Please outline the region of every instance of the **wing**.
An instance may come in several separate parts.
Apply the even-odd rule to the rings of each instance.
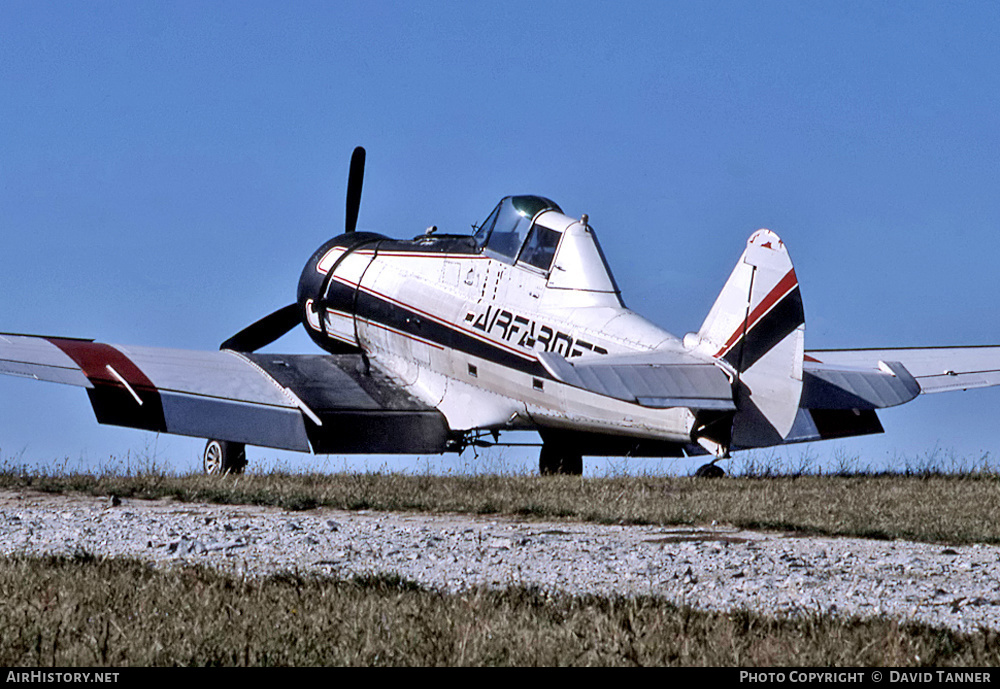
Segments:
[[[416,399],[377,368],[365,366],[360,355],[306,355],[246,354],[229,351],[197,351],[112,345],[77,339],[0,334],[0,373],[85,387],[99,423],[299,451],[322,453],[437,453],[444,450],[448,437],[447,423],[439,412]]]
[[[931,393],[978,388],[1000,385],[1000,346],[977,346],[971,347],[893,348],[885,349],[825,350],[807,350],[807,362],[811,361],[817,365],[844,366],[870,370],[879,368],[882,362],[899,362],[919,384],[920,393]]]

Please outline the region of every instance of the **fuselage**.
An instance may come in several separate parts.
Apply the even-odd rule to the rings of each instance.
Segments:
[[[516,429],[561,429],[689,444],[694,415],[685,408],[651,409],[568,386],[554,379],[537,359],[540,352],[554,352],[571,361],[648,351],[683,351],[683,344],[674,336],[625,307],[588,221],[565,216],[554,204],[538,197],[507,197],[474,236],[428,234],[411,240],[394,240],[374,233],[356,232],[335,237],[317,251],[306,266],[299,287],[299,302],[310,337],[330,352],[360,351],[417,397],[442,411],[452,431]]]

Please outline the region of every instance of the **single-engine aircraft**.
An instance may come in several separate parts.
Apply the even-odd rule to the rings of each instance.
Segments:
[[[366,151],[354,150],[349,171],[345,233],[326,242],[308,260],[299,279],[297,299],[224,341],[217,352],[103,344],[86,339],[0,334],[0,373],[85,387],[99,423],[205,438],[204,466],[208,474],[243,471],[246,445],[328,454],[421,454],[450,452],[499,441],[500,431],[533,429],[541,437],[540,473],[582,473],[582,456],[675,457],[708,455],[700,475],[721,475],[717,462],[735,450],[881,433],[877,410],[911,401],[919,394],[1000,385],[1000,346],[837,350],[804,350],[804,305],[786,246],[772,230],[756,231],[699,330],[677,338],[626,307],[586,214],[575,218],[546,197],[522,195],[504,197],[471,236],[437,233],[435,228],[406,241],[356,230]],[[325,353],[307,355],[258,352],[300,324]]]

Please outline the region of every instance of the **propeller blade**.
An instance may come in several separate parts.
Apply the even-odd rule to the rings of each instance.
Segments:
[[[347,195],[345,232],[350,233],[355,231],[357,223],[360,205],[366,153],[364,148],[359,146],[355,148],[352,154],[349,172]]]
[[[221,344],[220,349],[227,349],[242,352],[253,352],[271,343],[284,335],[300,323],[299,307],[297,303],[292,303],[268,315],[242,330]]]

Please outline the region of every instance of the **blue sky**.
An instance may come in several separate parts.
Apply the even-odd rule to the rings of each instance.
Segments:
[[[0,330],[87,337],[107,342],[211,349],[244,326],[293,300],[300,267],[319,244],[342,230],[348,160],[355,144],[369,150],[359,227],[408,238],[434,223],[444,231],[465,232],[508,193],[538,193],[554,199],[571,215],[589,213],[628,305],[676,334],[697,329],[750,234],[761,226],[778,232],[790,248],[805,299],[807,348],[1000,343],[995,274],[1000,248],[1000,39],[1000,5],[984,2],[679,3],[251,2],[7,2],[0,11]],[[0,381],[0,460],[88,465],[146,452],[179,469],[194,468],[202,442],[97,426],[82,390],[3,377]],[[928,396],[881,415],[888,434],[808,449],[821,459],[837,452],[875,463],[907,461],[932,451],[960,457],[1000,456],[1000,390]],[[314,352],[306,337],[296,332],[271,349]],[[325,467],[380,466],[380,461],[333,457]],[[250,457],[293,464],[295,457],[256,449]],[[500,461],[535,462],[534,455],[511,449]],[[794,447],[780,454],[793,463],[806,448]],[[468,460],[432,460],[446,469]]]

